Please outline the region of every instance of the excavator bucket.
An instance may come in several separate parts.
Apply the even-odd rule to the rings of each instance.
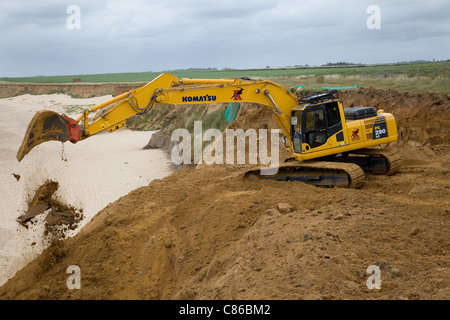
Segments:
[[[61,115],[52,111],[44,110],[36,113],[29,124],[23,140],[16,157],[19,162],[23,159],[23,157],[29,153],[31,149],[42,143],[49,141],[58,141],[65,142],[69,140],[73,143],[77,142],[79,138],[79,132],[80,132],[78,123],[74,120],[64,115]]]

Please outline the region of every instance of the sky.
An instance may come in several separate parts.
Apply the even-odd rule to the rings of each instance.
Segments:
[[[347,62],[369,64],[388,63],[417,60],[446,60],[450,58],[450,1],[446,0],[278,0],[119,0],[1,0],[0,5],[0,77],[19,77],[43,75],[71,75],[128,72],[164,71],[192,68],[258,68],[303,65],[315,66],[332,62]]]

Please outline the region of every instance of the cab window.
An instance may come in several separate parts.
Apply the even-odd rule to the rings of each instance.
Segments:
[[[323,109],[316,110],[312,110],[307,112],[305,116],[305,126],[306,142],[311,146],[309,147],[314,148],[322,145],[326,142],[327,138],[326,131],[327,133],[327,125],[325,117],[325,113]]]
[[[340,118],[339,111],[337,103],[330,103],[326,105],[327,119],[328,117],[328,124],[330,127],[340,122]]]

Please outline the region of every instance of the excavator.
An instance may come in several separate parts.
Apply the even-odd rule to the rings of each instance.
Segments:
[[[173,105],[244,102],[249,102],[267,106],[273,110],[273,116],[282,131],[282,142],[292,156],[279,166],[277,173],[272,175],[261,174],[261,169],[247,171],[244,176],[247,179],[273,179],[283,181],[300,181],[322,187],[336,187],[358,188],[363,185],[365,173],[387,175],[395,173],[399,167],[400,157],[381,146],[398,140],[396,123],[393,115],[371,107],[350,107],[344,108],[336,90],[317,92],[300,97],[292,90],[268,80],[244,78],[210,79],[200,79],[180,78],[168,73],[164,73],[142,87],[124,93],[93,107],[88,107],[77,120],[66,115],[46,110],[37,112],[30,122],[17,155],[17,160],[21,161],[35,146],[47,141],[55,141],[77,143],[103,131],[112,132],[124,126],[127,119],[134,115],[144,114],[161,103]],[[95,119],[88,117],[99,110],[100,115]]]

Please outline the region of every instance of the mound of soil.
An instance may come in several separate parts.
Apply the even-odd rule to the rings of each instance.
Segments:
[[[393,176],[368,176],[362,189],[319,188],[298,182],[243,181],[242,176],[249,165],[203,165],[196,168],[179,170],[168,177],[135,190],[103,209],[74,237],[55,243],[0,288],[0,299],[444,299],[450,298],[450,246],[449,235],[450,182],[448,136],[449,97],[432,94],[402,94],[388,90],[361,89],[341,94],[346,104],[374,106],[396,115],[401,134],[400,141],[392,146],[402,154],[404,166]],[[249,106],[242,109],[234,125],[243,128],[276,128],[268,108]],[[66,284],[67,268],[72,265],[79,266],[81,273],[81,290],[69,290]],[[374,265],[380,267],[381,289],[369,289],[367,284],[370,274],[367,269]]]

